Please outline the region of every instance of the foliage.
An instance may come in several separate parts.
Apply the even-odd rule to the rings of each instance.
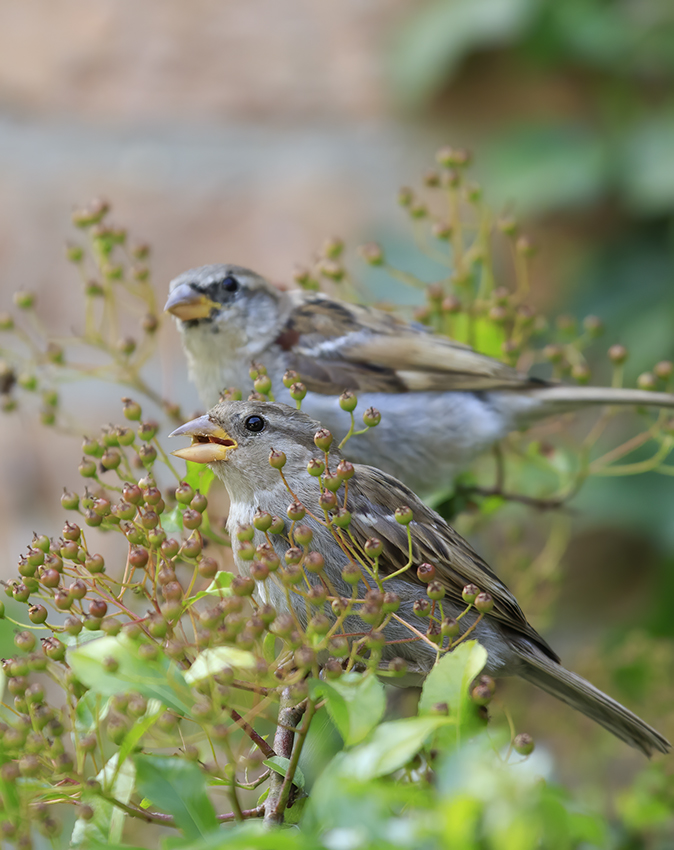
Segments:
[[[290,491],[287,520],[259,512],[252,525],[231,530],[245,546],[253,578],[303,598],[308,623],[255,598],[255,580],[229,570],[227,535],[210,506],[212,475],[191,464],[181,477],[163,446],[164,428],[144,416],[143,404],[124,398],[125,425],[105,427],[97,438],[85,438],[79,472],[87,484],[82,493],[64,492],[61,505],[69,513],[61,537],[36,534],[6,588],[17,653],[3,662],[5,688],[0,729],[0,829],[6,841],[24,848],[46,836],[56,847],[116,847],[131,841],[170,848],[477,848],[622,848],[670,836],[671,781],[656,765],[619,796],[618,814],[609,825],[601,802],[583,805],[554,781],[550,756],[533,751],[531,736],[516,730],[484,669],[486,650],[469,638],[491,602],[478,588],[465,588],[467,630],[443,615],[441,588],[431,579],[417,603],[418,625],[409,636],[432,647],[437,659],[413,711],[387,709],[387,687],[411,672],[401,658],[381,664],[382,628],[396,616],[398,601],[378,572],[377,540],[361,553],[349,537],[345,502],[351,465],[329,469],[331,434],[320,433],[313,469],[324,486],[319,505],[296,505]],[[419,289],[425,300],[415,319],[522,368],[540,367],[577,382],[590,379],[584,353],[602,329],[592,316],[581,325],[565,316],[552,323],[529,307],[531,244],[511,218],[496,221],[466,174],[467,153],[444,148],[438,155],[439,169],[424,176],[428,200],[406,188],[399,195],[419,249],[442,270],[431,285],[392,264],[375,243],[359,250],[369,267]],[[56,342],[40,324],[30,292],[14,298],[26,325],[4,316],[4,410],[42,392],[44,426],[71,428],[55,387],[84,373],[133,389],[175,419],[180,411],[146,384],[140,372],[152,353],[159,320],[143,247],[126,254],[126,234],[106,224],[107,205],[99,203],[75,213],[75,223],[85,231],[93,274],[84,270],[85,325],[80,337]],[[474,523],[498,523],[510,504],[552,510],[572,498],[589,475],[634,474],[650,468],[670,475],[671,428],[665,417],[643,413],[640,434],[598,449],[612,414],[602,414],[583,437],[514,435],[497,451],[495,484],[490,462],[479,462],[452,492],[435,499],[450,514],[472,502]],[[344,575],[354,580],[352,598],[340,598],[323,578],[321,555],[312,549],[304,511],[327,526],[345,551]],[[331,239],[315,266],[297,274],[302,286],[332,285],[346,298],[363,293],[344,263],[342,243]],[[564,539],[527,562],[532,586],[557,571]],[[497,240],[511,252],[517,283],[513,290],[497,285],[493,256]],[[119,303],[141,317],[141,343],[119,337]],[[672,364],[661,363],[638,381],[642,387],[669,388]],[[250,364],[253,396],[272,399],[274,389],[259,365]],[[340,400],[351,421],[340,445],[357,432],[357,398],[347,392]],[[321,729],[331,741],[318,768],[306,756]],[[626,350],[613,348],[609,358],[613,385],[621,385]],[[356,609],[370,629],[345,636],[345,620]],[[271,545],[274,534],[285,537],[292,553],[282,564]],[[379,413],[371,408],[362,413],[363,429],[377,428]],[[287,375],[299,407],[304,393],[300,375]],[[83,271],[86,249],[72,245],[68,257]],[[100,358],[92,365],[76,353],[84,344]],[[96,554],[103,533],[114,556]],[[373,588],[363,598],[357,588],[363,576]],[[651,455],[622,463],[637,448]],[[264,532],[266,542],[254,547],[253,531]],[[269,459],[283,476],[283,458]]]

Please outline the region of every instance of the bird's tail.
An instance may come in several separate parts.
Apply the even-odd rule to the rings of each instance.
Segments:
[[[650,756],[654,750],[664,753],[671,751],[671,745],[667,739],[637,716],[613,699],[576,674],[567,670],[559,664],[535,649],[522,647],[520,653],[522,668],[517,672],[523,678],[589,717],[628,744],[642,751],[645,755]]]
[[[647,390],[604,387],[588,387],[556,385],[537,388],[526,391],[523,395],[535,403],[529,410],[521,411],[526,419],[528,413],[535,419],[576,410],[585,406],[600,405],[640,406],[666,408],[674,408],[674,394],[653,392]]]

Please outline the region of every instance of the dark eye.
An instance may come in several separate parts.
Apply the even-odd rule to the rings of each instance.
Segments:
[[[236,292],[238,290],[239,286],[237,279],[232,276],[228,276],[222,281],[222,285],[225,290],[232,293]]]
[[[263,430],[266,424],[265,420],[261,416],[255,415],[251,415],[246,419],[244,424],[246,429],[252,432],[259,432]]]

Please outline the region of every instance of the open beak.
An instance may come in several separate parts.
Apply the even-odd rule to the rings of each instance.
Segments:
[[[221,428],[209,419],[208,414],[190,421],[173,431],[169,436],[191,436],[192,444],[188,447],[171,452],[175,456],[196,463],[209,463],[226,460],[230,452],[237,448],[238,443]]]
[[[221,305],[195,290],[189,283],[184,283],[175,287],[170,293],[164,309],[183,321],[207,318],[213,309],[220,309]]]

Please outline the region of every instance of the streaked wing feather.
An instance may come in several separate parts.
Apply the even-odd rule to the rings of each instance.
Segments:
[[[332,300],[324,296],[302,294],[277,341],[285,351],[288,368],[296,370],[310,390],[322,393],[339,393],[346,389],[377,392],[434,391],[480,391],[540,386],[542,382],[531,378],[500,362],[444,337],[405,323],[384,312]]]
[[[369,537],[378,537],[385,546],[379,561],[381,573],[388,575],[400,569],[408,562],[408,543],[406,528],[395,521],[393,511],[397,506],[407,505],[412,509],[414,518],[411,524],[413,564],[405,576],[421,589],[425,587],[417,578],[416,569],[420,563],[429,562],[436,567],[438,580],[444,585],[447,598],[463,606],[461,593],[465,585],[471,583],[491,594],[494,600],[494,607],[489,615],[514,631],[534,641],[549,657],[558,660],[557,655],[529,623],[512,593],[476,552],[437,514],[421,502],[414,493],[394,478],[376,469],[358,465],[349,494],[349,509],[352,515],[350,530],[359,545],[363,545]]]

